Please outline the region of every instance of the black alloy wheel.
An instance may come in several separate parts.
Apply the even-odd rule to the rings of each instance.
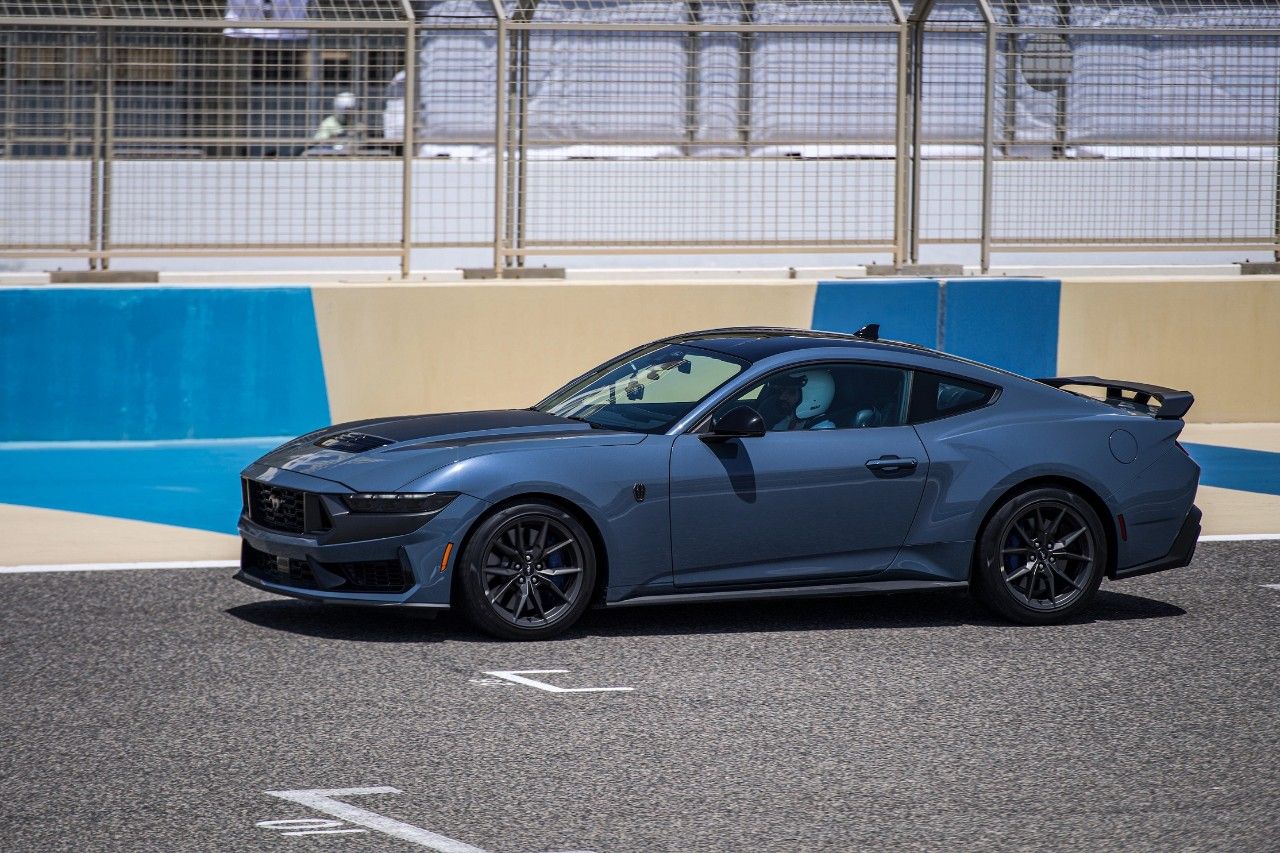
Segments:
[[[1101,581],[1106,557],[1106,541],[1096,513],[1081,497],[1064,489],[1044,488],[1021,493],[1008,500],[990,519],[980,538],[978,560],[972,581],[979,598],[997,612],[1015,621],[1032,624],[1045,624],[1065,620],[1089,605]]]
[[[595,584],[596,560],[590,537],[573,516],[550,504],[528,503],[503,509],[482,522],[471,537],[462,563],[461,594],[463,609],[473,623],[483,631],[507,639],[544,639],[562,632],[575,622],[587,608]]]

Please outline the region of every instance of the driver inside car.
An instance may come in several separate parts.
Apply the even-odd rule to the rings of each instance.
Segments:
[[[834,429],[836,424],[825,416],[835,395],[835,384],[829,370],[809,370],[776,376],[767,381],[758,398],[758,410],[770,431],[783,431],[813,429]]]

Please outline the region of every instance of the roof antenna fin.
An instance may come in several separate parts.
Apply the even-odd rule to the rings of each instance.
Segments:
[[[871,323],[864,326],[854,333],[854,337],[872,341],[879,341],[879,334],[880,324],[876,323]]]

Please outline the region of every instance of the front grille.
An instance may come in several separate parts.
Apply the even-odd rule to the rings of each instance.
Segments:
[[[250,519],[261,526],[286,532],[299,533],[304,532],[305,516],[305,492],[248,480],[248,509]]]
[[[321,569],[342,579],[340,583],[328,578],[323,585],[316,577],[308,561],[296,559],[284,560],[256,549],[244,541],[242,549],[241,568],[250,575],[271,583],[303,589],[324,589],[336,591],[383,593],[406,592],[413,584],[412,572],[406,571],[399,560],[366,561],[318,564]]]
[[[399,560],[374,561],[323,564],[326,569],[346,578],[348,582],[347,589],[371,592],[404,592],[412,585],[412,577],[402,566]]]
[[[315,578],[307,561],[295,559],[284,560],[250,547],[247,542],[243,544],[241,563],[242,569],[252,575],[268,582],[297,588],[314,589],[321,588]]]

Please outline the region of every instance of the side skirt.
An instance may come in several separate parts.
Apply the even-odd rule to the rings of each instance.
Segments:
[[[641,596],[605,604],[610,608],[698,602],[834,597],[897,592],[932,590],[963,589],[968,587],[968,582],[926,581],[875,581],[815,586],[733,590],[690,593],[678,593]]]

